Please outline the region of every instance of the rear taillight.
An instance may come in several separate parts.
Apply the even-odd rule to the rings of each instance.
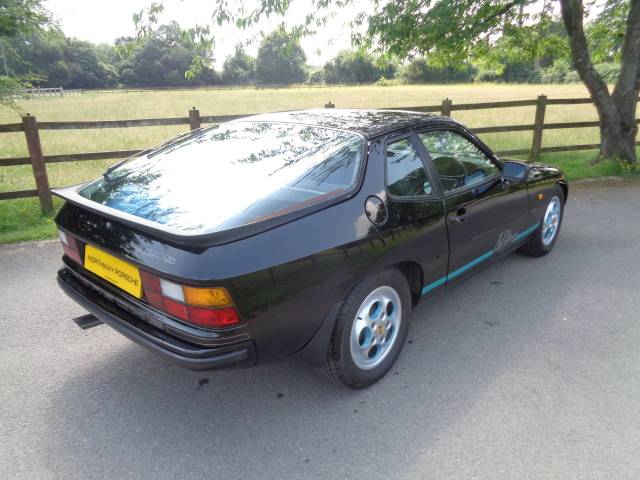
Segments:
[[[142,284],[145,297],[150,304],[172,316],[191,324],[206,328],[221,328],[235,325],[241,322],[237,311],[227,290],[221,287],[202,288],[181,285],[156,276],[145,271],[141,271]]]
[[[58,230],[59,236],[65,255],[80,265],[82,265],[82,262],[78,246],[78,243],[74,237],[61,230]]]

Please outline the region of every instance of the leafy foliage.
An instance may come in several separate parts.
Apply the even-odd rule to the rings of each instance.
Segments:
[[[594,61],[598,62],[615,61],[620,61],[622,47],[626,29],[626,20],[628,15],[631,2],[627,0],[606,0],[601,13],[587,30],[587,36]]]
[[[460,81],[546,82],[555,75],[550,69],[555,62],[570,62],[567,31],[554,8],[554,2],[546,0],[541,3],[533,0],[425,0],[401,1],[373,0],[371,6],[351,19],[356,31],[353,40],[363,48],[342,52],[323,67],[323,75],[325,83],[347,83],[374,82],[382,76],[388,79],[396,77],[398,62],[410,58],[424,59],[404,65],[402,81],[412,83]],[[213,10],[213,19],[219,24],[231,22],[244,29],[267,17],[284,17],[290,6],[289,0],[259,0],[253,3],[216,1]],[[628,0],[606,0],[604,10],[589,27],[590,44],[606,52],[608,61],[614,58],[624,33],[624,19],[628,9]],[[336,16],[341,8],[354,2],[350,0],[311,0],[308,16],[288,34],[293,38],[313,32]],[[152,35],[163,9],[162,3],[153,3],[135,18],[140,38]],[[240,70],[232,74],[232,62],[223,71],[223,83],[248,83],[243,72],[247,67],[242,65],[247,59],[233,56]],[[283,77],[272,71],[269,80],[259,81],[264,84]],[[301,80],[300,69],[296,69],[296,78],[285,80],[285,84]],[[319,82],[316,72],[308,81]],[[612,40],[606,48],[600,39]],[[607,28],[615,32],[612,39],[607,34]],[[378,54],[375,60],[372,51]]]
[[[205,64],[200,64],[199,58],[207,53],[202,51],[199,45],[186,33],[180,27],[175,21],[166,25],[162,25],[148,36],[135,43],[130,55],[126,57],[120,66],[121,83],[132,86],[151,87],[157,86],[166,87],[192,86],[220,82],[214,71]],[[198,64],[198,74],[187,75],[194,63]],[[119,43],[127,45],[129,40],[123,38]]]
[[[303,83],[306,79],[305,66],[306,56],[299,43],[299,36],[288,32],[281,26],[265,37],[260,44],[256,61],[256,80],[259,85]]]
[[[457,68],[434,66],[430,65],[425,58],[419,57],[412,61],[401,70],[400,77],[403,83],[411,84],[430,83],[442,83],[465,82],[473,80],[476,69],[470,65],[466,63]]]
[[[74,88],[94,88],[117,85],[118,79],[118,72],[114,66],[105,62],[91,43],[66,37],[60,31],[53,31],[37,33],[30,36],[16,36],[7,46],[7,62],[11,72],[16,75],[35,75],[36,79],[34,83],[43,86]]]
[[[3,75],[0,75],[0,104],[19,111],[15,101],[16,97],[22,93],[23,89],[29,87],[33,75],[17,75],[9,71],[6,57],[9,49],[6,44],[20,35],[29,35],[43,31],[51,22],[49,13],[42,5],[42,0],[0,0],[0,54],[2,58]]]
[[[227,57],[224,62],[222,73],[222,82],[231,85],[243,85],[255,83],[255,76],[256,62],[254,58],[246,53],[242,45],[237,45],[233,55]]]
[[[20,113],[21,112],[15,101],[19,97],[21,96],[24,88],[29,85],[27,82],[20,78],[16,77],[11,77],[4,75],[0,75],[0,106],[4,106]]]
[[[640,0],[605,0],[605,7],[591,24],[589,35],[597,53],[592,57],[585,32],[585,8],[583,0],[559,0],[562,23],[566,36],[559,30],[553,4],[547,0],[540,2],[536,0],[372,0],[372,7],[356,15],[352,23],[357,26],[366,26],[365,34],[355,34],[355,41],[366,47],[371,47],[386,55],[402,58],[425,56],[432,65],[455,66],[469,60],[478,62],[479,68],[504,75],[504,62],[496,61],[496,57],[533,63],[536,72],[544,59],[569,52],[580,77],[594,100],[601,124],[601,157],[621,157],[630,162],[636,162],[635,140],[638,129],[635,114],[640,86]],[[254,23],[263,16],[286,15],[291,0],[260,0],[256,8],[247,13],[242,2],[238,5],[222,0],[217,0],[213,18],[220,23],[233,20],[239,27]],[[299,30],[305,34],[326,20],[329,7],[341,7],[353,1],[348,0],[312,0],[310,12]],[[598,56],[612,60],[620,56],[620,71],[612,91],[593,65]]]
[[[42,30],[51,22],[49,12],[42,5],[42,0],[0,0],[0,40],[14,37],[21,34],[28,35]]]
[[[541,83],[572,83],[568,76],[574,73],[577,79],[577,74],[572,69],[570,62],[565,60],[557,60],[550,66],[544,69],[541,73]]]
[[[605,83],[610,85],[615,83],[619,75],[620,69],[620,65],[612,62],[607,62],[605,63],[595,64],[594,67]],[[580,82],[580,78],[578,74],[575,70],[569,70],[563,78],[564,83],[576,83]]]
[[[381,71],[374,63],[373,57],[365,51],[361,50],[355,51],[342,51],[333,59],[325,64],[323,70],[324,81],[329,84],[369,83],[376,82],[381,76]]]
[[[312,84],[319,84],[323,82],[323,71],[321,70],[315,69],[317,70],[313,70],[308,73],[307,83]]]

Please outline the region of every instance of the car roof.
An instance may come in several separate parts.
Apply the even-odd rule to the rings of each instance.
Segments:
[[[333,128],[359,133],[369,138],[403,129],[431,124],[447,124],[458,125],[457,122],[447,117],[412,111],[372,109],[347,109],[326,108],[322,109],[315,109],[279,112],[260,114],[239,119],[233,122],[251,121],[256,122],[283,122],[320,127]]]

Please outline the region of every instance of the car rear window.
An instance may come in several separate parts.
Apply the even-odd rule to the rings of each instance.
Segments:
[[[166,143],[142,156],[129,160],[81,189],[78,193],[89,200],[141,218],[193,234],[212,233],[276,217],[344,195],[355,187],[361,165],[364,145],[363,139],[354,133],[333,129],[283,123],[241,121],[224,124],[198,132],[181,140]]]

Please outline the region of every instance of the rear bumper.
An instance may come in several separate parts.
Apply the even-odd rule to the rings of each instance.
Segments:
[[[169,335],[137,317],[121,306],[108,300],[96,290],[89,287],[76,278],[67,268],[59,270],[57,278],[59,286],[67,295],[100,320],[113,328],[128,338],[155,353],[183,367],[198,370],[204,370],[230,366],[249,366],[256,363],[256,355],[253,341],[249,340],[222,346],[201,346],[190,343]]]

